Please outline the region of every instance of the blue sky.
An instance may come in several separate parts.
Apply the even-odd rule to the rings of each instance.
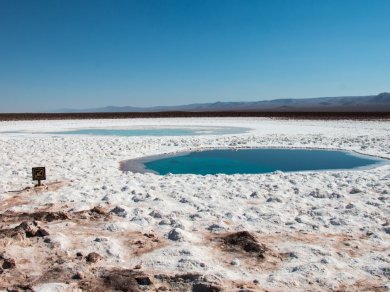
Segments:
[[[88,108],[112,105],[152,106],[221,101],[248,101],[279,98],[297,98],[352,95],[368,95],[390,90],[390,0],[263,0],[188,1],[184,0],[138,1],[84,1],[60,0],[36,1],[0,0],[0,112],[44,111],[61,108]]]

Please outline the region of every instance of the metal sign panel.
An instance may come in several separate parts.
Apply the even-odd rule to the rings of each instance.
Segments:
[[[32,176],[33,180],[38,180],[38,181],[42,180],[46,180],[46,174],[45,167],[36,167],[32,168]]]

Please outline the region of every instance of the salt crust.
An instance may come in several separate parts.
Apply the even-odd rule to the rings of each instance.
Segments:
[[[373,282],[388,289],[390,240],[388,229],[390,214],[390,167],[386,165],[367,170],[296,173],[277,173],[254,175],[166,175],[122,173],[119,169],[119,161],[141,157],[203,148],[280,147],[293,147],[341,149],[390,159],[390,121],[325,121],[252,118],[187,118],[182,119],[75,120],[63,121],[34,121],[0,122],[0,132],[19,131],[58,131],[89,127],[104,128],[202,126],[248,127],[253,130],[243,134],[215,136],[152,137],[60,136],[37,134],[22,134],[0,133],[0,200],[6,200],[14,192],[32,184],[30,174],[32,166],[46,166],[48,181],[65,181],[70,183],[59,190],[39,193],[31,197],[29,203],[10,207],[11,211],[30,211],[51,203],[58,206],[66,206],[65,211],[72,212],[89,209],[97,205],[118,206],[125,212],[100,228],[111,233],[105,240],[96,241],[92,236],[79,237],[61,232],[53,237],[63,249],[73,249],[79,244],[85,246],[86,251],[99,251],[112,266],[131,267],[140,262],[145,270],[171,272],[196,272],[217,277],[222,280],[256,281],[263,289],[306,289],[309,283],[316,283],[318,289],[334,289],[342,285],[355,285],[361,281]],[[231,232],[248,230],[276,252],[294,254],[272,270],[262,270],[240,261],[240,265],[231,265],[206,239],[215,232]],[[118,230],[153,232],[168,239],[169,245],[137,257],[126,257],[125,246],[114,236]],[[65,283],[36,286],[38,291],[61,290]],[[170,242],[167,235],[174,229],[180,230],[180,240]],[[343,240],[346,235],[350,237],[351,248]],[[18,251],[10,249],[11,254]]]

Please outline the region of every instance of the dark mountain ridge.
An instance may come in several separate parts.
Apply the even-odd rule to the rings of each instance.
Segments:
[[[173,111],[196,112],[221,111],[237,111],[260,112],[264,111],[269,112],[360,112],[390,112],[390,93],[385,92],[377,95],[363,96],[327,97],[300,99],[282,99],[268,100],[249,102],[224,102],[202,103],[174,106],[136,107],[128,106],[121,107],[115,106],[109,106],[101,108],[81,109],[65,109],[54,111],[55,112],[71,113],[92,112],[169,112]]]

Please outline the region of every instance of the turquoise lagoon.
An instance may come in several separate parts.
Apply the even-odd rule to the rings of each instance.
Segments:
[[[268,173],[276,171],[290,172],[305,171],[336,170],[354,169],[372,167],[385,162],[384,159],[343,151],[333,150],[286,149],[272,148],[259,148],[257,149],[223,149],[199,151],[186,153],[180,153],[169,156],[160,156],[126,161],[122,163],[121,168],[124,171],[143,172],[151,172],[163,175],[170,173],[175,174],[195,174],[199,175],[216,174],[253,174]]]
[[[251,130],[247,128],[231,127],[181,127],[179,128],[138,128],[122,129],[92,129],[83,129],[64,131],[51,132],[47,132],[47,134],[64,135],[86,135],[109,136],[175,136],[181,136],[204,135],[214,135],[237,134],[245,133]]]

